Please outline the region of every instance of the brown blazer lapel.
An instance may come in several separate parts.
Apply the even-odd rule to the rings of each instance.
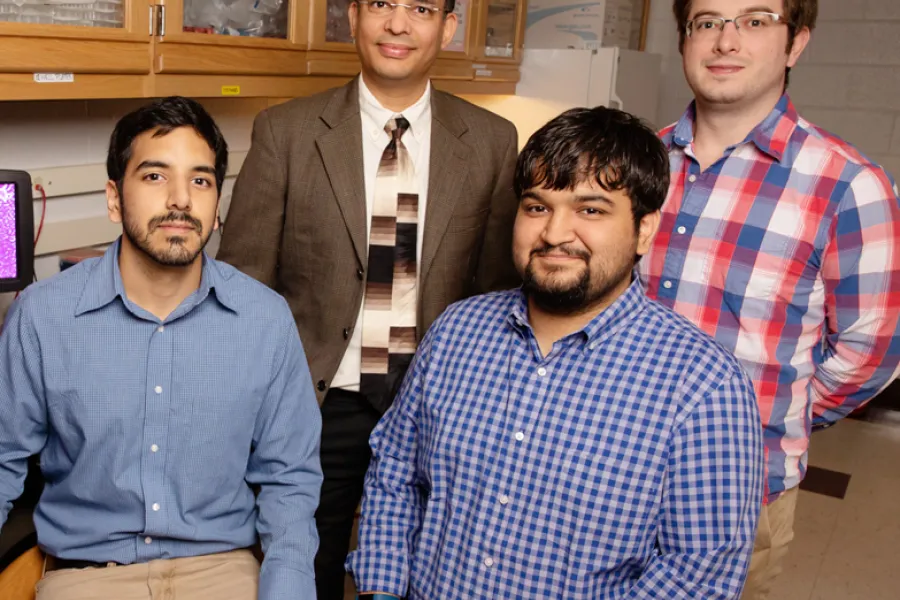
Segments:
[[[467,130],[467,126],[441,92],[432,89],[432,126],[428,191],[422,252],[420,281],[425,281],[459,198],[461,183],[466,178],[468,169],[467,157],[467,145],[459,139]]]
[[[358,80],[355,79],[338,90],[323,111],[320,118],[330,129],[316,137],[316,142],[323,164],[352,240],[360,264],[366,264],[367,257],[366,236],[366,211],[361,124],[358,95]]]

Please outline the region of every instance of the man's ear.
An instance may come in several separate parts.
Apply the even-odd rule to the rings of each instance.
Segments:
[[[123,219],[121,207],[121,196],[116,182],[109,180],[106,185],[105,189],[107,201],[108,216],[111,222],[116,223],[122,223]]]
[[[793,68],[796,64],[811,39],[811,33],[809,28],[805,27],[796,33],[791,47],[789,53],[787,65],[788,68]]]
[[[661,217],[660,211],[655,211],[642,217],[638,229],[638,237],[637,254],[643,256],[649,252],[654,238],[659,228]]]
[[[358,3],[353,1],[348,8],[348,16],[352,38],[355,43],[358,21],[359,7]]]
[[[442,37],[441,48],[444,49],[451,43],[458,27],[458,16],[454,13],[449,13],[444,16],[443,30]]]

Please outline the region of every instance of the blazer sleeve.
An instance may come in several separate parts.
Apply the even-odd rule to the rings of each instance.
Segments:
[[[515,268],[512,258],[512,241],[513,227],[518,207],[518,201],[514,193],[513,180],[517,156],[518,143],[517,132],[513,124],[505,121],[503,133],[506,141],[500,164],[499,173],[492,196],[490,212],[475,277],[475,294],[513,288],[521,285],[521,278]]]
[[[226,218],[220,248],[216,258],[228,263],[270,287],[276,285],[279,254],[283,232],[287,186],[287,158],[284,153],[279,151],[268,111],[262,111],[254,121],[251,146],[234,187],[231,204]]]

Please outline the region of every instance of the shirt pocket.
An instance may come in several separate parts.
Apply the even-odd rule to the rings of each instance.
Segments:
[[[731,240],[723,240],[711,250],[704,265],[705,272],[704,277],[712,289],[722,290],[725,304],[734,304],[739,310],[743,299],[759,300],[768,302],[774,299],[786,275],[786,265],[788,260],[789,244],[786,238],[760,231],[753,227],[745,226],[737,237]]]

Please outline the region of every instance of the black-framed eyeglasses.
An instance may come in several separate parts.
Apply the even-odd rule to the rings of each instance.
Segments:
[[[768,12],[749,12],[730,19],[722,17],[702,16],[688,21],[686,25],[686,33],[688,37],[703,37],[713,35],[717,35],[723,31],[728,22],[734,24],[739,33],[752,35],[764,32],[777,25],[788,23],[781,14]]]

